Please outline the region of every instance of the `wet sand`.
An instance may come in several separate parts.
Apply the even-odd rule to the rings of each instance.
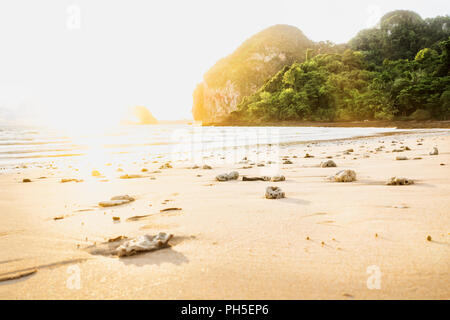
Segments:
[[[449,299],[450,292],[450,133],[442,132],[431,134],[412,134],[281,146],[278,157],[279,172],[287,178],[283,182],[242,181],[242,175],[262,176],[266,167],[251,166],[253,153],[242,163],[224,163],[213,157],[204,159],[197,169],[190,169],[193,163],[172,161],[173,168],[158,169],[164,162],[152,159],[132,159],[117,172],[118,164],[88,168],[20,168],[0,173],[0,279],[0,299]],[[134,237],[145,234],[155,234],[161,231],[175,235],[169,248],[125,258],[94,255],[86,249],[118,236]],[[344,169],[356,171],[358,181],[346,183],[329,182],[326,177]],[[124,193],[136,197],[135,201],[120,206],[101,208],[98,203]],[[286,194],[286,199],[270,200],[264,198],[265,188],[272,185],[280,187]],[[416,183],[406,186],[387,186],[386,181],[394,175],[413,179]],[[215,175],[238,170],[239,180],[215,182]],[[338,168],[322,168],[317,166],[330,155]],[[122,174],[141,174],[143,178],[119,179]],[[432,156],[427,153],[435,146],[439,149],[439,155]],[[92,177],[91,170],[98,170],[104,177]],[[64,177],[84,180],[61,183]],[[379,279],[379,289],[373,288],[373,277]],[[391,152],[407,145],[411,151]],[[409,157],[406,161],[394,160],[398,155]],[[282,164],[285,155],[293,164]],[[204,163],[212,166],[212,170],[202,169]],[[32,183],[23,183],[23,178],[29,178]],[[182,210],[160,211],[174,207]],[[306,152],[315,157],[304,158]]]

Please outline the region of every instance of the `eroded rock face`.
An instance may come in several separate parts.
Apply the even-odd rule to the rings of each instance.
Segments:
[[[351,182],[356,180],[356,172],[352,170],[341,170],[333,176],[332,175],[329,179],[336,182]]]
[[[265,197],[268,199],[278,199],[285,198],[285,194],[281,189],[281,188],[274,186],[270,186],[266,188],[266,190]]]
[[[387,185],[409,185],[414,184],[414,181],[411,179],[400,177],[392,177],[388,180]]]
[[[194,119],[203,121],[209,123],[217,123],[225,119],[229,114],[231,112],[236,110],[237,106],[241,99],[241,94],[236,87],[229,79],[223,88],[210,88],[207,83],[204,82],[198,85],[196,90],[196,94],[194,94],[194,106],[193,111]]]
[[[229,173],[220,174],[216,176],[216,180],[218,181],[222,181],[237,180],[239,177],[239,173],[237,171],[233,171]]]
[[[327,167],[337,167],[336,163],[332,160],[327,160],[329,161],[325,161],[320,164],[320,167],[324,168]]]
[[[303,33],[295,27],[286,25],[275,25],[262,31],[245,41],[235,52],[220,60],[205,74],[201,83],[197,85],[193,95],[193,104],[192,113],[195,120],[205,123],[219,123],[227,119],[231,112],[236,110],[243,97],[251,95],[259,89],[267,79],[273,76],[284,67],[290,65],[295,61],[301,62],[305,60],[306,50],[312,47],[313,42],[305,37]]]

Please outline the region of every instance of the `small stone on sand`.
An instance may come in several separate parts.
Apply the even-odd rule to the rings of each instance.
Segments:
[[[92,176],[97,177],[101,176],[101,173],[99,171],[95,170],[93,170],[91,174]]]
[[[116,196],[111,198],[111,200],[107,201],[103,201],[98,204],[101,207],[110,207],[125,204],[134,201],[135,199],[127,195],[119,195],[121,196]]]
[[[332,175],[329,179],[336,182],[351,182],[356,180],[356,172],[352,170],[341,170],[333,176]]]
[[[76,183],[83,182],[83,180],[71,178],[62,178],[61,181],[61,183],[74,182],[78,182]]]
[[[258,177],[249,177],[243,176],[242,179],[242,181],[270,181],[271,178],[266,176]]]
[[[169,241],[174,235],[161,232],[155,236],[151,235],[144,235],[128,241],[119,246],[114,252],[120,257],[129,256],[142,252],[151,251],[163,248],[168,246]]]
[[[160,212],[175,211],[182,210],[182,208],[170,207],[172,208],[169,208],[161,209]]]
[[[125,175],[121,175],[120,178],[121,179],[129,179],[142,178],[143,176],[139,174],[123,174]]]
[[[135,201],[135,198],[132,197],[128,195],[118,195],[120,196],[115,196],[110,199],[111,200],[125,200],[130,202]]]
[[[329,161],[325,161],[320,164],[320,167],[324,168],[327,167],[337,167],[336,163],[332,160],[327,160]]]
[[[287,180],[285,178],[285,176],[281,175],[277,175],[273,176],[270,180],[273,182],[278,182]]]
[[[229,173],[220,174],[216,176],[216,180],[219,181],[224,181],[237,180],[239,176],[239,173],[237,171],[233,171]]]
[[[437,147],[433,147],[433,148],[429,153],[429,155],[438,155],[439,153],[438,149]]]
[[[266,188],[266,190],[265,197],[268,199],[278,199],[285,198],[285,194],[281,189],[281,188],[274,186],[270,186]]]
[[[173,168],[172,165],[168,162],[166,162],[166,163],[160,166],[159,169],[168,169]]]
[[[392,177],[388,180],[387,185],[409,185],[414,184],[414,181],[411,179],[399,177]]]

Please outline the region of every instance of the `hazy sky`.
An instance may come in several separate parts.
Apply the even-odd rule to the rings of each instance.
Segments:
[[[248,37],[273,24],[290,24],[299,28],[313,41],[328,40],[338,43],[347,41],[362,29],[374,25],[381,15],[396,8],[417,11],[423,18],[449,14],[450,2],[443,0],[395,0],[347,1],[301,0],[230,0],[148,1],[77,0],[71,1],[51,0],[4,0],[0,4],[0,123],[32,115],[33,119],[46,118],[52,113],[51,120],[78,123],[86,121],[106,122],[115,119],[129,106],[144,105],[159,119],[191,118],[192,92],[196,84],[202,80],[202,75],[219,59],[229,54]]]

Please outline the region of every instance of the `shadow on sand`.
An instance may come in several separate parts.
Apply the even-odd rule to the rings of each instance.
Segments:
[[[165,263],[168,263],[176,265],[180,265],[184,263],[188,263],[189,259],[183,254],[175,250],[171,247],[151,252],[143,253],[128,257],[123,257],[119,259],[123,264],[128,265],[142,266],[149,265],[156,265],[158,266]]]

